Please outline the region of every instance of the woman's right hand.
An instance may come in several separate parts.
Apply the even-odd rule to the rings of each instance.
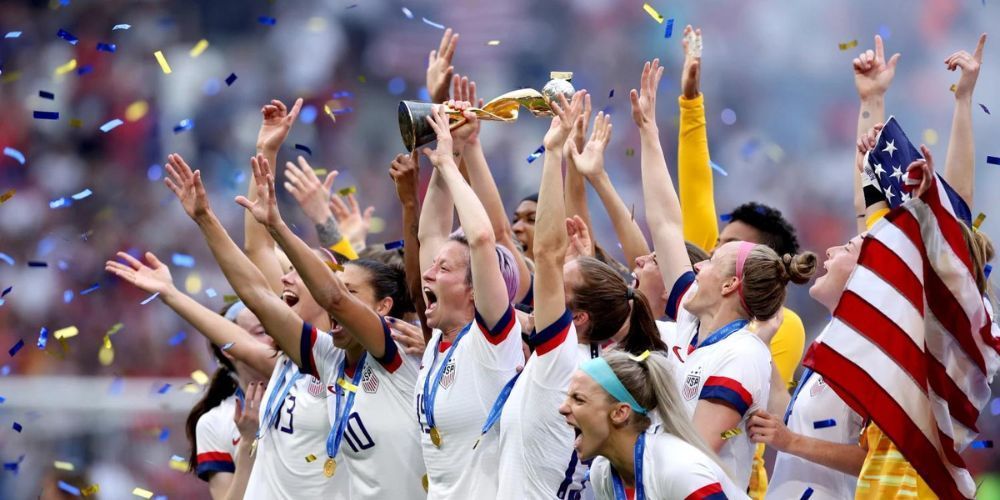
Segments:
[[[700,68],[701,56],[693,54],[689,44],[691,43],[700,44],[701,29],[694,30],[691,25],[687,25],[684,30],[682,44],[685,53],[685,57],[683,67],[681,74],[681,87],[684,98],[689,100],[697,98],[700,93]]]
[[[208,197],[201,179],[200,169],[193,171],[179,154],[169,154],[166,169],[169,175],[164,181],[167,186],[177,197],[186,213],[193,219],[206,215],[210,209]]]
[[[269,163],[261,153],[251,159],[251,164],[253,171],[253,178],[256,188],[257,200],[251,201],[244,196],[237,196],[235,200],[238,204],[248,210],[257,222],[269,228],[277,227],[283,222],[277,206],[274,178],[269,171]]]
[[[314,170],[304,157],[298,156],[298,165],[291,162],[286,162],[285,178],[284,187],[297,201],[305,214],[316,224],[323,224],[333,215],[329,205],[332,187],[339,173],[337,170],[329,172],[323,181],[318,178]]]
[[[145,258],[149,265],[147,265],[125,252],[118,252],[117,256],[128,264],[108,259],[106,263],[105,270],[127,281],[133,285],[149,293],[159,293],[164,294],[174,289],[171,274],[168,266],[164,264],[151,252],[145,252]]]
[[[258,431],[260,406],[265,392],[265,383],[261,382],[253,382],[248,384],[243,402],[237,401],[234,412],[234,420],[240,433],[241,439],[248,443],[256,438],[256,432]]]

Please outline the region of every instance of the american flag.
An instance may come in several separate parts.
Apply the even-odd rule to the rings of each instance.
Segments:
[[[958,219],[940,182],[934,182],[925,194],[892,211],[869,232],[861,248],[858,264],[847,284],[831,322],[810,349],[803,364],[823,375],[825,381],[858,413],[869,417],[892,441],[920,475],[941,498],[974,498],[976,486],[959,453],[972,442],[978,433],[976,420],[990,396],[989,381],[1000,363],[1000,330],[994,325],[972,273],[971,257]]]
[[[871,170],[879,183],[879,187],[889,203],[890,208],[896,208],[910,199],[910,194],[903,190],[908,166],[915,160],[923,158],[915,146],[911,143],[895,118],[891,116],[885,123],[878,137],[875,148],[868,152],[865,157],[865,168]],[[971,226],[971,212],[967,204],[939,175],[939,181],[947,194],[956,216]]]

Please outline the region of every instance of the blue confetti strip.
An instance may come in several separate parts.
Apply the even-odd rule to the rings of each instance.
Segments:
[[[4,289],[2,293],[0,293],[0,298],[4,297],[9,294],[12,290],[13,286],[10,286],[5,289]]]
[[[261,24],[266,25],[270,25],[272,26],[276,24],[276,19],[272,17],[264,16],[259,16],[257,20]]]
[[[54,100],[55,97],[54,93],[49,92],[41,90],[39,92],[39,97],[51,100]]]
[[[609,93],[608,97],[609,99],[614,97],[614,89],[612,88]]]
[[[163,386],[159,388],[157,392],[160,394],[165,394],[170,389],[171,385],[172,384],[166,383]],[[162,434],[161,435],[161,441],[165,439],[164,438]],[[164,431],[169,432],[165,428]]]
[[[57,37],[64,39],[72,45],[77,45],[79,39],[67,31],[63,29],[59,29],[57,33]]]
[[[23,428],[22,425],[17,422],[13,422],[12,429],[19,433],[22,432]]]
[[[61,480],[57,482],[59,489],[64,491],[72,495],[77,496],[81,496],[81,493],[80,489],[73,486]]]
[[[4,403],[6,400],[6,398],[1,396],[0,397],[0,404]],[[4,368],[8,368],[8,366],[6,365],[4,365]],[[8,370],[9,372],[9,369]]]
[[[728,173],[720,166],[715,163],[710,161],[711,168],[719,173],[723,176],[728,176]]]
[[[992,270],[992,264],[986,264],[984,267],[984,274],[987,279],[990,275]]]
[[[116,44],[110,43],[98,43],[96,48],[98,51],[102,51],[111,53],[115,53],[117,48]]]
[[[15,265],[15,261],[12,257],[5,253],[0,252],[0,260],[2,260],[8,264],[8,265],[13,266]]]
[[[173,265],[181,267],[192,268],[195,266],[195,261],[194,257],[186,254],[178,253],[174,253],[171,260]]]
[[[225,80],[225,82],[227,86],[231,86],[237,79],[238,78],[236,74],[235,73],[231,73]]]
[[[70,206],[72,203],[70,199],[66,197],[61,198],[48,202],[51,209],[66,207]]]
[[[9,352],[10,357],[11,357],[15,356],[18,351],[24,346],[24,342],[23,339],[19,339],[15,345],[10,348],[8,352]]]
[[[73,300],[74,296],[74,295],[73,291],[69,290],[65,290],[67,291],[64,291],[63,296],[64,303],[69,303]]]
[[[192,129],[194,125],[193,119],[185,119],[180,121],[177,125],[173,127],[173,132],[176,134]]]
[[[354,94],[349,91],[337,91],[332,94],[332,98],[335,99],[343,99],[341,98],[351,99],[355,96],[352,95]]]
[[[23,153],[16,149],[11,147],[5,147],[3,151],[4,155],[14,159],[24,166],[26,159]]]
[[[92,195],[93,194],[91,190],[89,189],[85,189],[71,196],[71,198],[75,200],[81,200],[86,198]]]
[[[209,298],[213,298],[217,296],[217,292],[212,288],[208,288],[204,291]]]
[[[991,114],[990,111],[984,104],[980,103],[979,104],[979,105],[983,110],[986,114],[990,115]]]
[[[100,287],[99,283],[94,283],[94,284],[78,293],[82,296],[82,295],[86,295],[100,288]]]
[[[807,500],[812,496],[814,491],[812,487],[807,487],[807,489],[805,490],[800,498],[800,500]]]
[[[992,440],[979,440],[971,442],[971,448],[976,449],[993,449],[994,445]]]
[[[731,212],[726,214],[721,214],[720,217],[720,221],[728,223],[732,220],[732,216]]]
[[[15,39],[20,37],[22,33],[21,31],[10,31],[12,32],[7,32],[4,37],[6,39]]]
[[[672,35],[674,20],[673,18],[666,20],[665,29],[665,33],[664,37],[669,39]]]
[[[227,351],[231,348],[232,348],[235,343],[233,342],[229,342],[220,347],[222,351]]]
[[[422,17],[422,21],[426,24],[433,27],[443,30],[445,29],[445,26],[441,24],[436,23],[430,20],[425,17]]]
[[[814,429],[820,429],[825,428],[832,427],[836,425],[835,419],[825,419],[827,420],[815,421],[813,422]]]
[[[531,164],[533,162],[539,158],[543,154],[545,150],[544,145],[538,147],[532,154],[527,157],[527,163]]]
[[[186,334],[184,331],[180,331],[169,339],[168,344],[171,346],[176,346],[180,344],[186,338]]]
[[[121,30],[127,30],[131,28],[132,27],[128,24],[116,24],[112,29],[112,31]]]
[[[390,250],[402,248],[404,247],[404,240],[396,240],[398,241],[394,241],[386,243],[384,245],[385,250]]]
[[[300,150],[305,152],[311,156],[313,154],[310,148],[304,145],[300,144],[295,144],[294,147],[295,149]]]
[[[402,7],[402,11],[405,16],[409,19],[413,19],[413,15],[409,8],[405,8],[407,7]]]
[[[103,124],[100,128],[102,132],[106,133],[123,124],[124,123],[121,119],[115,118]]]
[[[157,292],[150,296],[140,302],[140,305],[145,305],[151,302],[156,299],[159,295],[161,293]]]
[[[47,345],[49,331],[46,327],[42,327],[40,331],[39,336],[37,343],[37,347],[40,349],[45,349]]]
[[[39,111],[34,111],[32,116],[36,119],[57,120],[59,119],[59,112]]]
[[[986,162],[989,164],[998,165],[1000,165],[1000,157],[991,156],[987,156]]]
[[[80,76],[90,73],[94,70],[92,65],[86,65],[77,69],[77,75]]]

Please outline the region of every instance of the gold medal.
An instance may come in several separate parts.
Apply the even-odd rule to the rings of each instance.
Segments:
[[[441,448],[442,439],[440,433],[435,426],[430,429],[430,437],[432,442],[436,447]]]
[[[328,458],[324,465],[324,475],[328,478],[332,477],[336,473],[337,464],[334,458]]]
[[[427,474],[424,474],[421,480],[422,482],[423,489],[427,492],[429,491],[429,479]]]

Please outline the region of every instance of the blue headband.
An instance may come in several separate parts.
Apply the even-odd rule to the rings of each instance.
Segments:
[[[592,378],[608,392],[612,397],[621,402],[629,405],[633,411],[643,415],[647,414],[647,410],[640,405],[623,385],[604,358],[599,357],[588,360],[581,364],[580,369]]]
[[[224,316],[228,321],[236,323],[236,318],[241,311],[246,308],[245,304],[241,301],[237,301],[227,310]]]

